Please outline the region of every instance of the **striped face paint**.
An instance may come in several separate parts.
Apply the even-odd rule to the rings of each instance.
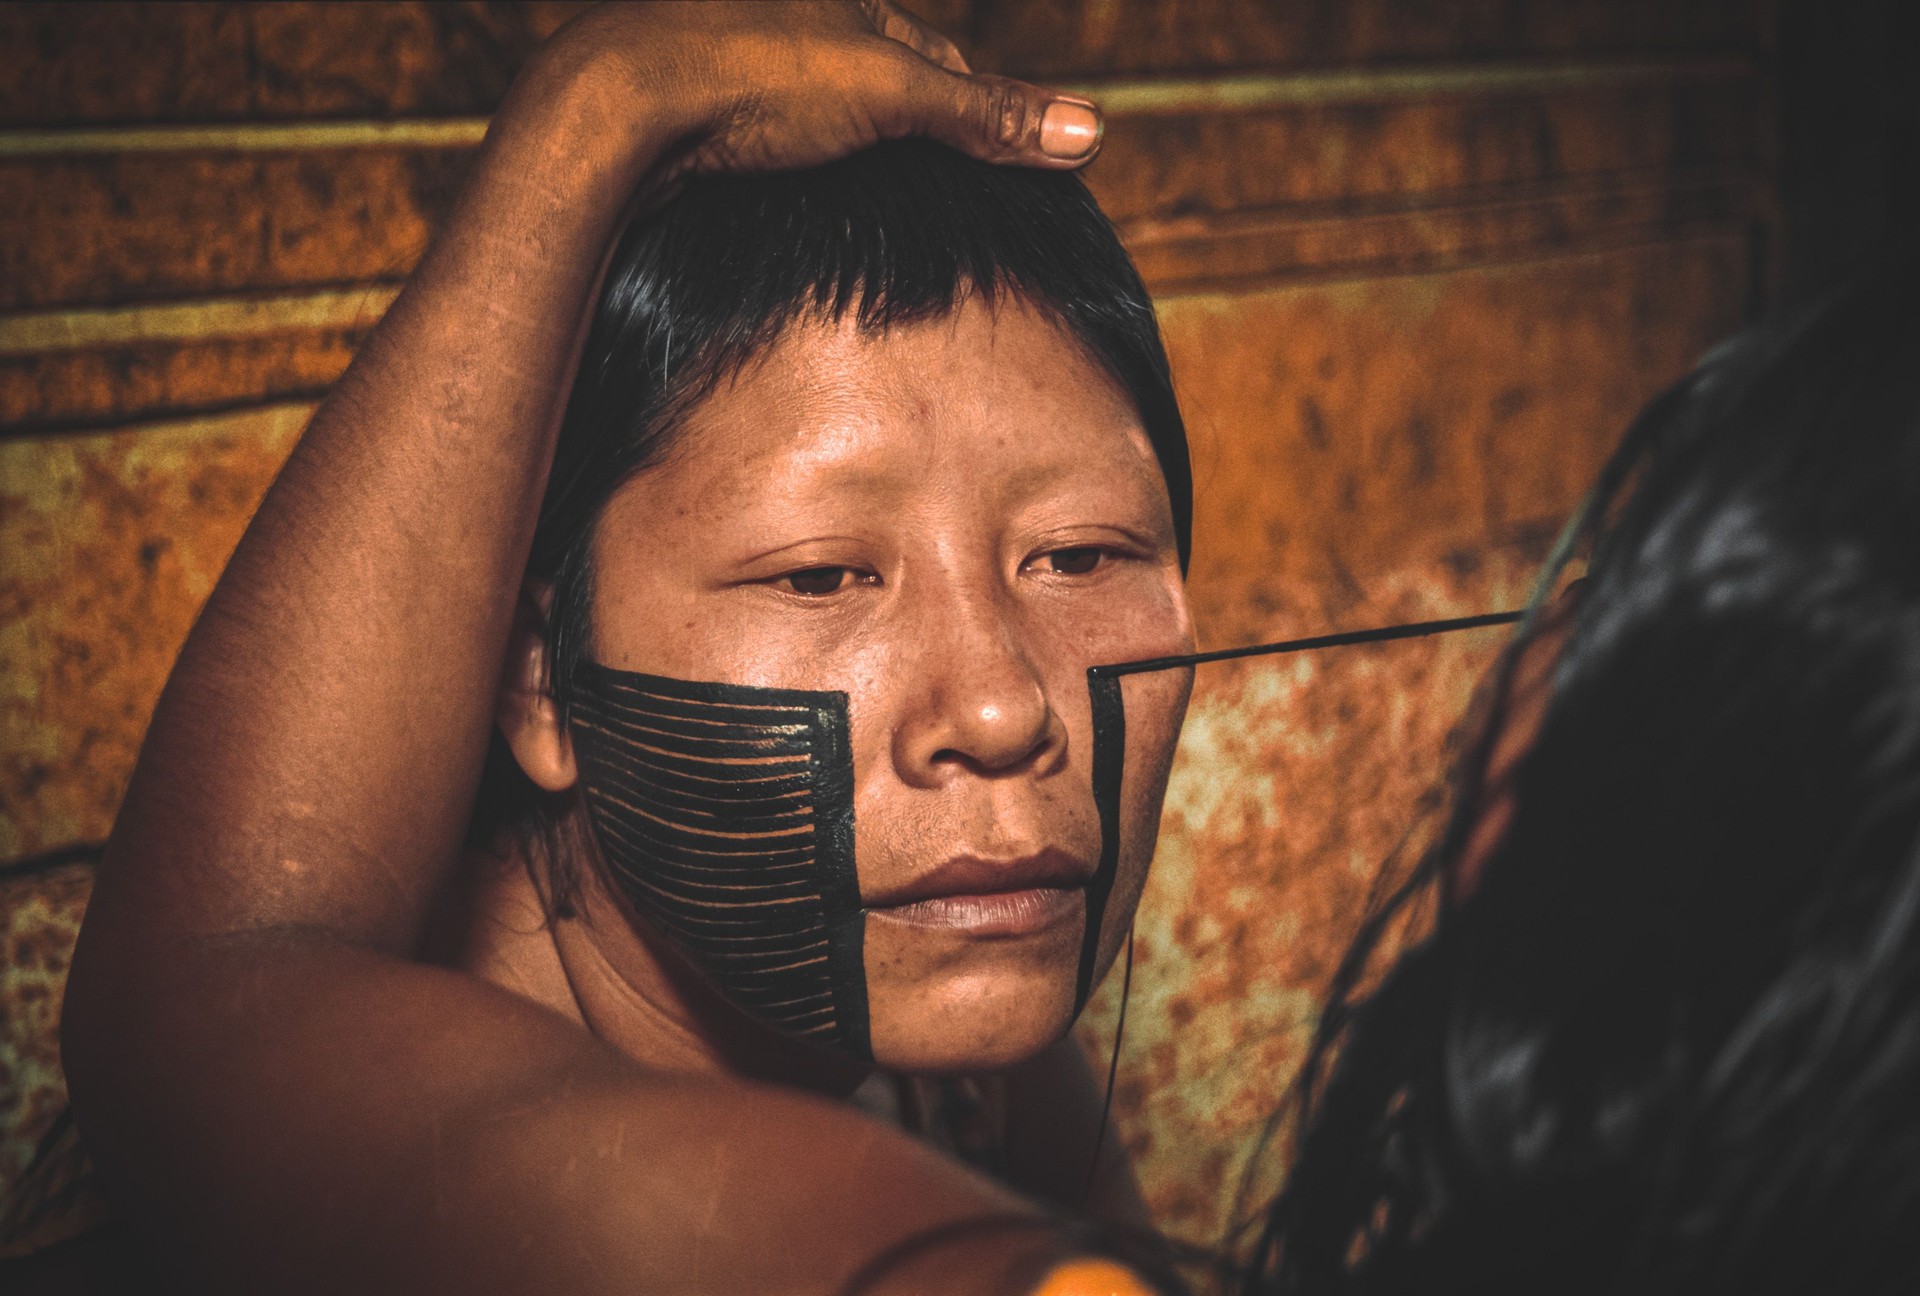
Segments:
[[[757,1018],[789,1034],[870,1058],[863,923],[854,852],[853,777],[846,694],[678,681],[582,663],[571,725],[585,799],[610,876],[629,902],[696,964],[730,1000]]]
[[[628,902],[687,957],[739,1008],[787,1034],[871,1059],[864,953],[866,919],[855,866],[853,781],[847,694],[680,681],[582,663],[570,721],[586,804],[611,879]],[[1113,742],[1095,738],[1096,759],[1112,763],[1110,775],[1094,772],[1104,840],[1101,869],[1087,889],[1086,943],[1080,955],[1076,1014],[1089,994],[1101,921],[1116,869],[1121,724]]]
[[[777,1030],[868,1060],[871,1056],[864,954],[866,920],[855,863],[854,786],[846,693],[679,681],[582,663],[571,726],[586,804],[611,879],[633,908],[677,946],[733,1003]],[[1409,637],[1514,621],[1520,614],[1498,614],[1096,667],[1087,672],[1093,717],[1092,790],[1102,837],[1100,861],[1086,888],[1086,922],[1076,978],[1075,1014],[1091,995],[1105,914],[1118,870],[1126,727],[1120,680],[1127,675],[1184,668],[1229,658]]]

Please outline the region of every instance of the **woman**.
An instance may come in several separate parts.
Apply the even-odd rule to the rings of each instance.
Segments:
[[[1095,1091],[1064,1032],[1123,937],[1146,863],[1188,681],[1177,674],[1141,695],[1113,871],[1091,795],[1088,665],[1187,649],[1185,450],[1145,292],[1082,190],[912,149],[787,179],[710,179],[822,165],[892,137],[923,133],[986,162],[1067,169],[1098,144],[1091,106],[967,72],[950,47],[886,5],[601,7],[564,28],[515,83],[443,234],[318,414],[249,529],[170,679],[107,854],[73,967],[63,1044],[77,1118],[101,1171],[149,1234],[222,1283],[253,1289],[1027,1291],[1076,1246],[1019,1195],[861,1115],[842,1100],[874,1064],[920,1074],[1000,1073],[982,1122],[1011,1188],[1077,1202],[1099,1143]],[[1121,1217],[1138,1208],[1123,1164],[1106,1163],[1096,1206]],[[481,856],[461,860],[494,731]],[[430,925],[443,967],[415,961]]]
[[[1247,1291],[1895,1292],[1920,1285],[1920,1119],[1920,714],[1920,328],[1912,311],[1920,276],[1909,262],[1801,318],[1777,321],[1729,344],[1647,411],[1600,480],[1586,526],[1593,556],[1577,592],[1515,646],[1495,694],[1504,699],[1467,770],[1452,831],[1350,953],[1306,1075],[1296,1166],[1269,1219]],[[1459,894],[1436,931],[1360,995],[1382,935],[1436,882]]]

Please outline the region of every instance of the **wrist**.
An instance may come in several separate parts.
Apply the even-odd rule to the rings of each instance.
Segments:
[[[510,173],[536,182],[572,209],[622,211],[694,126],[686,117],[686,105],[621,61],[556,42],[536,53],[516,79],[490,126],[486,145],[488,161],[497,161]]]

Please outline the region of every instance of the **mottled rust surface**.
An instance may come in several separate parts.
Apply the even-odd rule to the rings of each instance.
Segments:
[[[581,4],[553,3],[88,3],[59,2],[0,5],[0,50],[8,51],[8,75],[0,77],[0,124],[60,125],[144,121],[173,122],[454,114],[490,111],[531,49]]]
[[[425,247],[432,224],[451,201],[471,155],[463,150],[381,148],[305,154],[140,154],[0,160],[0,310],[196,297],[236,292],[348,284],[403,276]]]
[[[1071,77],[1096,71],[1134,73],[1385,63],[1422,59],[1496,59],[1574,54],[1600,56],[1747,45],[1764,35],[1762,7],[1743,0],[1486,0],[1289,0],[1088,0],[1082,3],[978,3],[974,0],[910,0],[909,7],[925,14],[961,39],[981,69],[1032,77]]]
[[[1345,212],[1387,199],[1404,205],[1451,196],[1458,200],[1484,200],[1504,187],[1603,175],[1617,183],[1635,174],[1751,163],[1759,148],[1752,81],[1732,77],[1695,84],[1571,89],[1550,93],[1448,97],[1392,102],[1289,106],[1258,111],[1116,118],[1110,125],[1100,157],[1087,171],[1089,184],[1117,220],[1153,215],[1314,206]]]
[[[176,412],[217,409],[268,400],[314,399],[344,371],[367,328],[299,330],[244,337],[142,342],[115,347],[0,356],[0,423],[17,432],[156,419]]]
[[[536,42],[582,5],[571,3],[476,3],[78,4],[67,2],[0,5],[0,50],[8,51],[7,76],[0,76],[0,125],[249,120],[488,112]],[[981,69],[1041,78],[1359,64],[1417,59],[1504,59],[1562,55],[1640,55],[1751,47],[1762,37],[1759,7],[1745,0],[1554,0],[1550,3],[1466,0],[1439,6],[1417,0],[1181,0],[1101,0],[1097,3],[976,4],[968,0],[916,0],[909,5],[961,40]]]
[[[306,420],[307,407],[297,405],[138,432],[0,443],[0,861],[105,838],[154,703],[180,644],[267,484]]]
[[[65,1103],[66,1090],[58,1058],[58,1020],[73,944],[91,887],[91,864],[79,863],[15,878],[0,872],[0,1189],[15,1182],[30,1161],[35,1147]],[[0,1190],[0,1213],[4,1213],[4,1192]]]
[[[1162,323],[1191,428],[1196,480],[1196,541],[1190,581],[1203,643],[1221,646],[1345,626],[1483,611],[1483,570],[1503,555],[1540,555],[1634,411],[1738,323],[1746,295],[1746,248],[1739,237],[1721,235],[1697,241],[1613,250],[1519,265],[1172,298],[1161,302]]]

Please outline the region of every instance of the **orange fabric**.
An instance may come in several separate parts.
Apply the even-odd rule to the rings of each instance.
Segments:
[[[1154,1296],[1153,1290],[1129,1269],[1111,1260],[1082,1258],[1065,1262],[1050,1270],[1040,1286],[1034,1289],[1032,1296]]]

